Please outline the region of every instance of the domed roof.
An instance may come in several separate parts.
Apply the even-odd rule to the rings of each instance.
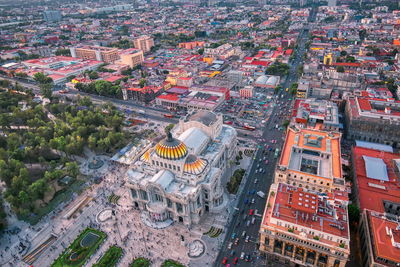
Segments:
[[[197,158],[194,154],[193,156],[192,154],[188,156],[184,165],[184,172],[194,174],[200,174],[205,168],[207,164],[207,161],[200,158]]]
[[[184,158],[187,154],[187,148],[185,144],[179,140],[172,137],[171,133],[167,133],[167,138],[159,142],[156,146],[156,154],[160,157],[165,159],[174,160],[178,160]]]

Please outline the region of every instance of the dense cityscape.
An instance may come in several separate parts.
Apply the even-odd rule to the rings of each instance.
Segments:
[[[0,267],[73,267],[84,266],[107,267],[223,267],[243,266],[394,267],[400,265],[400,2],[395,0],[205,0],[21,1],[0,0]]]

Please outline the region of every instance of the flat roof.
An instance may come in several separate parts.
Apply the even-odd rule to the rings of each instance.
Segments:
[[[397,170],[396,159],[400,159],[400,154],[387,152],[361,147],[354,147],[352,150],[353,159],[352,160],[355,171],[355,176],[359,200],[361,209],[367,209],[379,212],[385,212],[383,201],[388,201],[396,203],[400,203],[400,183],[399,178],[396,173]],[[369,177],[366,164],[365,163],[365,157],[377,158],[382,160],[386,166],[387,176],[387,180],[378,179]]]
[[[328,132],[316,130],[300,128],[288,127],[287,133],[280,160],[279,165],[290,168],[289,165],[293,166],[292,162],[297,158],[304,155],[304,150],[309,151],[311,155],[314,151],[315,154],[322,153],[326,153],[332,155],[323,161],[330,164],[325,167],[330,167],[332,171],[332,176],[336,178],[342,178],[340,143],[340,133],[336,132]],[[303,148],[303,154],[293,152],[293,147]],[[320,173],[328,171],[330,170],[319,169]],[[322,162],[323,160],[319,157],[318,159]],[[308,156],[311,158],[312,155]]]
[[[388,152],[394,153],[393,152],[393,147],[388,145],[376,143],[364,141],[358,140],[356,140],[356,146],[361,147],[368,148],[372,149],[377,150]]]
[[[373,212],[367,211],[368,224],[371,234],[371,240],[373,244],[372,248],[374,251],[374,258],[378,257],[390,260],[399,263],[400,261],[400,231],[396,229],[398,229],[398,223],[388,219],[380,214],[376,214]]]
[[[325,196],[318,195],[310,191],[303,190],[303,188],[288,185],[280,182],[277,186],[277,190],[274,195],[269,196],[270,204],[270,213],[264,213],[263,224],[277,226],[272,219],[277,219],[312,229],[344,238],[349,238],[349,232],[347,216],[347,205],[341,205],[342,201],[347,202],[347,193],[338,191],[334,193],[330,193]],[[340,194],[343,199],[336,198],[336,194]],[[267,204],[266,209],[269,209]]]

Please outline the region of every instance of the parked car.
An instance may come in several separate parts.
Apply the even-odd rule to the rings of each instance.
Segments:
[[[240,258],[236,257],[235,257],[233,261],[233,264],[237,265],[236,264],[238,263],[238,259]]]
[[[240,256],[240,259],[244,259],[245,257],[245,253],[243,251]]]
[[[249,215],[253,215],[254,214],[254,210],[252,209],[249,210]]]
[[[222,264],[225,264],[223,265],[227,264],[228,260],[227,256],[226,258],[225,256],[222,261]]]
[[[230,241],[227,247],[229,250],[233,248],[232,247],[233,243],[231,242]]]
[[[245,239],[245,242],[249,242],[249,238],[251,238],[247,235]]]

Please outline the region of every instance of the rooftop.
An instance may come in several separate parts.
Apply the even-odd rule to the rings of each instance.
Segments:
[[[389,201],[389,202],[398,203],[400,202],[400,183],[398,174],[399,170],[395,160],[400,158],[400,154],[382,151],[361,147],[353,147],[353,165],[355,169],[356,183],[359,199],[361,209],[367,209],[379,212],[385,212],[384,202]]]
[[[342,178],[340,142],[341,133],[298,128],[289,126],[279,165],[295,171],[303,172],[321,177],[334,178]],[[322,156],[329,154],[328,158]],[[301,152],[300,150],[294,148],[301,148]]]
[[[379,262],[378,258],[388,259],[389,260],[398,263],[400,262],[400,239],[399,222],[397,221],[390,220],[382,214],[378,214],[374,212],[367,211],[368,226],[369,226],[371,234],[371,240],[372,240],[375,259]]]
[[[269,199],[270,208],[268,208],[264,214],[263,221],[263,225],[276,227],[284,224],[277,224],[278,220],[336,236],[343,238],[348,238],[349,232],[347,217],[347,193],[340,191],[336,191],[327,195],[319,195],[313,192],[304,191],[304,189],[280,183],[276,185],[276,190],[275,194],[270,194]]]

